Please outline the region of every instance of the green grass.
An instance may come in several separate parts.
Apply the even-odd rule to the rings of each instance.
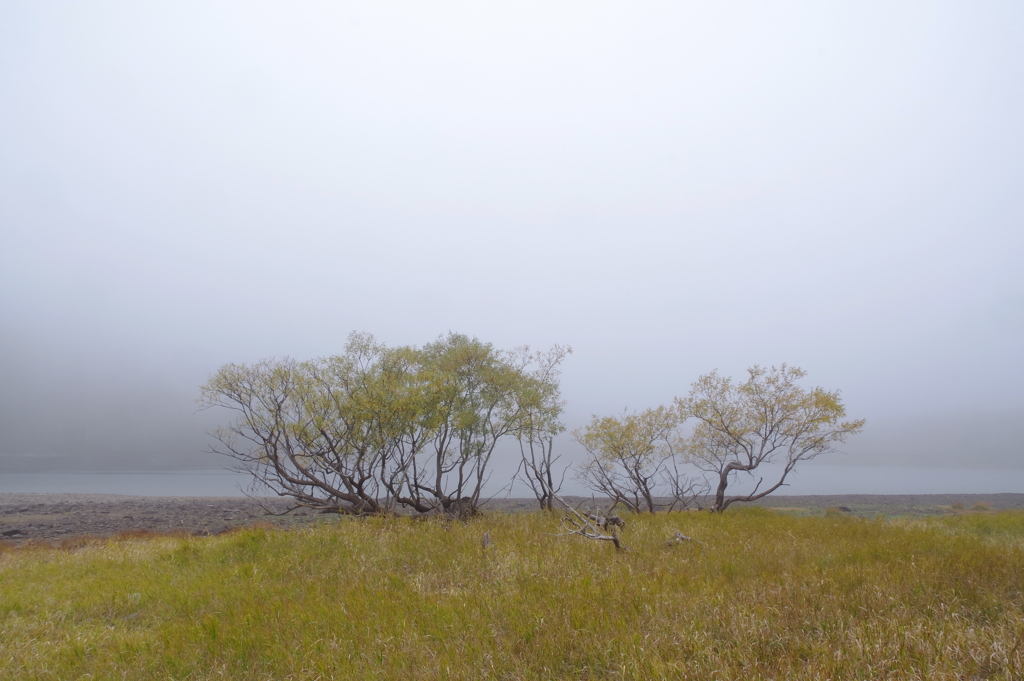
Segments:
[[[617,554],[610,545],[558,534],[557,518],[538,514],[490,515],[465,523],[426,522],[400,518],[334,522],[298,530],[251,529],[220,537],[122,539],[70,549],[24,548],[0,552],[0,678],[31,679],[483,679],[779,679],[1020,679],[1024,673],[1024,512],[969,514],[934,519],[886,522],[839,516],[801,517],[752,508],[715,515],[701,513],[632,517],[623,536],[630,551]],[[676,529],[701,541],[666,546]],[[486,530],[496,545],[485,552],[480,539]]]

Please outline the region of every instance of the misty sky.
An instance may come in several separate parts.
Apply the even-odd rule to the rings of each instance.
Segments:
[[[572,345],[562,381],[570,429],[597,415],[666,403],[711,369],[738,376],[751,364],[793,363],[811,372],[807,384],[842,390],[850,416],[869,419],[865,433],[849,443],[841,464],[1024,468],[1019,432],[1024,413],[1024,4],[1017,2],[389,2],[13,2],[0,3],[0,456],[57,455],[139,466],[224,465],[202,454],[213,415],[193,413],[199,385],[223,363],[287,355],[302,359],[339,352],[350,330],[368,331],[389,344],[423,344],[452,329],[504,347]]]

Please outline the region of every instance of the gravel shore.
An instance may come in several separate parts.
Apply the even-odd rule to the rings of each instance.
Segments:
[[[56,494],[0,493],[0,540],[22,543],[28,540],[48,542],[83,536],[107,537],[122,533],[139,532],[177,532],[202,535],[219,533],[231,528],[262,522],[284,525],[313,521],[317,517],[307,511],[297,511],[284,517],[269,515],[267,509],[282,513],[288,506],[287,501],[275,498],[257,499],[242,497],[157,497],[81,494]]]
[[[123,533],[166,532],[207,535],[260,522],[283,526],[293,526],[323,521],[323,515],[301,509],[285,516],[275,516],[267,510],[279,513],[288,508],[288,500],[279,498],[213,497],[159,497],[80,494],[0,493],[0,543],[21,544],[28,542],[53,543],[84,536],[108,537]],[[843,512],[866,517],[879,515],[922,516],[974,510],[1024,509],[1024,494],[948,495],[846,495],[824,496],[772,496],[759,502],[760,506],[801,513],[820,513],[829,507]],[[530,499],[494,499],[488,505],[489,510],[522,511],[536,509],[536,502]]]

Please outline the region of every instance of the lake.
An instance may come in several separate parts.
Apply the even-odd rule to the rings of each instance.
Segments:
[[[1024,493],[1024,469],[988,469],[883,467],[824,465],[815,463],[799,469],[788,486],[778,491],[776,495],[849,494],[959,494]],[[118,494],[148,496],[241,496],[250,479],[248,475],[225,470],[209,469],[205,470],[56,473],[34,473],[22,472],[0,473],[0,492]],[[563,492],[567,494],[590,494],[567,477]],[[519,497],[530,497],[528,489],[517,486],[511,495]],[[734,487],[737,491],[751,488],[750,483]]]
[[[242,488],[249,483],[251,476],[226,470],[200,470],[161,471],[69,472],[68,473],[26,472],[0,473],[0,492],[110,494],[149,496],[243,496]]]

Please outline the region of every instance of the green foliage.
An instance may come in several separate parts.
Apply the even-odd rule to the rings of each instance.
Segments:
[[[804,389],[797,383],[807,375],[802,369],[784,364],[769,369],[756,365],[748,369],[748,379],[741,384],[713,372],[697,378],[686,398],[676,398],[672,408],[661,407],[615,417],[594,417],[589,425],[573,433],[590,455],[578,476],[588,487],[638,512],[644,507],[653,511],[655,496],[670,498],[670,507],[704,506],[711,491],[710,509],[721,512],[735,502],[758,500],[780,488],[798,463],[830,451],[863,428],[865,420],[843,421],[845,410],[838,391],[827,391],[819,387]],[[753,476],[762,464],[783,464],[778,480],[763,487],[761,478],[753,492],[727,497],[726,490],[739,474]]]
[[[352,334],[342,355],[304,362],[270,359],[251,365],[226,365],[202,387],[202,405],[235,411],[235,421],[213,433],[220,444],[214,450],[239,460],[257,482],[282,495],[292,496],[299,505],[356,515],[383,513],[401,505],[420,513],[436,510],[466,514],[475,513],[496,443],[505,438],[551,437],[561,429],[557,365],[569,350],[557,347],[548,353],[531,353],[527,347],[505,352],[465,335],[451,334],[421,348],[411,346],[388,348],[367,334]]]
[[[557,519],[544,515],[486,515],[462,524],[386,517],[335,522],[291,532],[257,529],[203,539],[140,539],[92,544],[73,551],[29,547],[0,553],[0,678],[384,679],[577,678],[786,678],[1015,679],[1024,674],[1024,606],[1019,583],[1024,570],[1024,513],[1002,512],[887,523],[844,517],[793,517],[752,507],[721,514],[647,514],[629,522],[629,552],[610,552],[605,544],[557,534]],[[677,530],[702,542],[666,542]],[[482,550],[480,538],[487,531],[495,547]]]
[[[819,387],[804,389],[797,383],[807,375],[801,368],[783,365],[769,369],[756,365],[748,369],[748,380],[739,384],[714,372],[700,377],[692,386],[688,398],[676,400],[675,404],[682,418],[691,419],[695,425],[685,444],[685,453],[689,462],[716,479],[717,487],[713,508],[722,511],[735,501],[753,501],[778,489],[798,463],[831,451],[851,435],[860,432],[865,424],[865,420],[841,421],[846,413],[838,391],[827,391]],[[783,463],[782,474],[776,482],[747,495],[726,497],[725,492],[733,477],[739,473],[751,474],[764,463]]]
[[[574,432],[577,440],[600,461],[609,466],[622,461],[635,461],[642,465],[649,466],[669,456],[668,437],[678,423],[678,417],[664,406],[635,413],[625,413],[620,417],[594,417],[589,425]]]
[[[673,410],[663,407],[633,413],[626,412],[616,417],[593,417],[590,424],[573,432],[575,439],[587,450],[589,457],[581,468],[578,476],[586,485],[635,512],[646,510],[653,513],[655,509],[655,490],[665,470],[665,464],[673,453],[670,439],[680,420]]]

